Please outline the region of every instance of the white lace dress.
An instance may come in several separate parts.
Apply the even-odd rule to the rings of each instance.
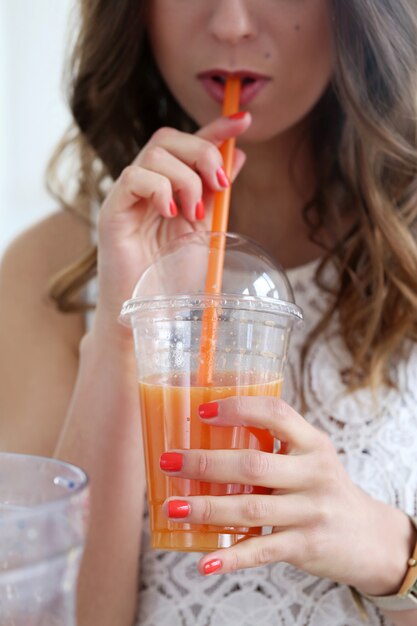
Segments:
[[[317,263],[311,263],[288,272],[297,303],[303,309],[306,323],[303,328],[293,335],[285,378],[284,399],[301,412],[299,387],[303,386],[307,408],[303,416],[311,423],[329,434],[342,461],[354,482],[376,498],[396,506],[412,515],[417,515],[417,348],[411,350],[409,359],[395,370],[400,390],[384,389],[380,390],[377,407],[367,389],[348,395],[340,372],[349,364],[350,358],[340,338],[320,339],[309,356],[303,380],[300,380],[299,356],[302,342],[325,308],[322,294],[313,279]],[[363,624],[348,588],[328,580],[315,577],[284,563],[223,575],[201,577],[196,569],[200,554],[153,551],[150,547],[148,519],[145,519],[142,544],[141,573],[136,626],[358,626]],[[378,609],[367,603],[370,626],[388,626]]]

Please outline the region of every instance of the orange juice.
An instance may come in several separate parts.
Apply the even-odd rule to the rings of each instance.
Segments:
[[[203,423],[198,416],[198,408],[200,404],[231,396],[242,395],[248,396],[259,395],[280,396],[282,381],[278,380],[263,383],[233,384],[237,376],[231,373],[216,375],[214,382],[209,388],[196,386],[173,376],[167,381],[149,379],[139,383],[139,387],[147,479],[147,485],[153,548],[194,551],[208,551],[229,546],[246,538],[261,534],[263,528],[241,528],[191,524],[169,521],[162,512],[162,505],[167,497],[176,496],[180,498],[184,496],[209,495],[221,496],[231,494],[258,493],[269,493],[266,488],[235,484],[213,484],[197,480],[167,476],[160,471],[159,460],[162,453],[169,450],[194,449],[255,449],[268,452],[273,452],[274,440],[268,430],[245,427],[221,427]]]

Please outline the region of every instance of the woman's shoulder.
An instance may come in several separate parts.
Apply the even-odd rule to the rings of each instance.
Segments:
[[[48,296],[48,284],[54,275],[78,257],[89,246],[89,229],[86,223],[72,215],[63,212],[54,214],[34,225],[16,238],[7,249],[0,266],[0,413],[5,416],[0,422],[0,440],[2,449],[46,455],[52,454],[61,430],[77,375],[80,341],[85,332],[85,320],[81,313],[62,314]]]
[[[2,261],[2,267],[16,266],[16,264],[31,262],[32,269],[48,274],[55,271],[59,271],[66,264],[74,260],[78,254],[82,254],[90,244],[90,227],[87,221],[76,214],[61,210],[55,212],[34,224],[19,235],[7,248]]]
[[[27,315],[29,311],[32,319],[39,317],[46,321],[71,343],[79,341],[79,336],[83,329],[83,318],[81,314],[63,315],[58,312],[48,298],[48,284],[55,274],[77,259],[91,244],[90,226],[87,221],[78,216],[66,211],[57,211],[32,226],[20,234],[7,248],[0,263],[0,298],[4,315],[8,310],[10,315]],[[28,311],[23,312],[25,307],[29,307]]]

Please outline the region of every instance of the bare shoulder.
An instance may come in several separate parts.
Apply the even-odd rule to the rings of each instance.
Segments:
[[[45,245],[49,251],[56,250],[58,254],[63,244],[69,251],[75,244],[80,252],[89,242],[89,227],[86,221],[74,214],[63,210],[59,210],[32,225],[14,240],[9,249],[15,249],[23,243],[28,244],[32,247],[40,244]]]
[[[45,454],[52,454],[72,392],[78,368],[78,348],[85,329],[84,317],[81,313],[65,314],[58,311],[48,296],[49,282],[55,274],[77,259],[90,245],[90,229],[87,223],[75,216],[65,212],[58,212],[37,223],[18,237],[7,249],[0,263],[0,413],[3,417],[0,421],[0,448],[18,451]]]
[[[60,270],[67,263],[74,261],[77,256],[87,249],[90,243],[90,228],[86,221],[75,215],[65,211],[58,211],[39,221],[19,235],[10,245],[6,251],[2,260],[2,266],[6,265],[7,269],[12,271],[25,264],[29,261],[34,262],[33,270],[38,274],[49,274]]]
[[[7,249],[0,264],[0,298],[5,308],[9,308],[8,302],[31,306],[31,315],[46,316],[45,322],[62,331],[66,340],[77,342],[84,323],[82,314],[65,315],[56,311],[54,304],[48,298],[49,283],[56,274],[78,258],[90,245],[90,228],[84,220],[67,212],[61,211],[53,214],[35,224],[16,238]]]

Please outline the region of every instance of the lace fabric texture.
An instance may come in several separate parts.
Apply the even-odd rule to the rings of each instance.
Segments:
[[[417,347],[411,346],[407,359],[395,367],[394,375],[398,383],[398,390],[382,388],[376,398],[366,389],[347,395],[342,373],[350,364],[350,356],[336,330],[336,321],[325,337],[319,339],[311,350],[302,380],[300,373],[300,352],[305,337],[319,319],[327,305],[326,297],[313,282],[317,262],[288,271],[297,304],[304,310],[305,325],[293,334],[285,378],[283,397],[314,426],[328,433],[350,478],[364,490],[376,498],[399,508],[411,515],[417,515],[417,465],[415,461],[417,450]],[[140,570],[141,575],[136,626],[359,626],[363,623],[348,588],[326,579],[320,579],[283,562],[226,575],[203,577],[196,571],[200,554],[153,551],[150,547],[149,524],[145,511]],[[391,626],[376,607],[366,602],[370,626]],[[302,387],[305,405],[301,407]]]

